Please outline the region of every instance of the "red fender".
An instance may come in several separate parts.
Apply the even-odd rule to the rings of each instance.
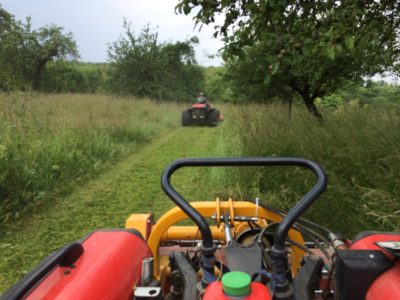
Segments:
[[[82,299],[132,299],[133,295],[133,287],[140,282],[143,258],[152,256],[150,250],[145,242],[137,233],[124,230],[109,230],[105,231],[96,231],[89,235],[82,243],[83,248],[83,252],[78,259],[74,262],[72,266],[64,267],[58,265],[33,289],[26,299],[32,300],[33,299],[73,299],[77,300]]]

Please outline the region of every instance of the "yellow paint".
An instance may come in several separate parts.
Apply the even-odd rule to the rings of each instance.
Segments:
[[[190,240],[201,239],[201,235],[196,226],[173,226],[177,223],[189,217],[178,207],[174,207],[164,214],[153,227],[150,236],[148,240],[148,244],[154,256],[154,276],[159,280],[161,275],[161,269],[162,271],[164,277],[166,266],[160,263],[159,247],[160,243],[170,240]],[[235,216],[255,217],[256,207],[254,203],[246,201],[233,201],[230,198],[227,202],[218,200],[210,202],[194,202],[190,203],[205,219],[214,216],[221,216],[227,211],[233,221]],[[259,206],[258,213],[258,223],[263,226],[267,225],[266,220],[273,222],[280,222],[282,217],[275,213]],[[294,277],[300,267],[300,262],[304,254],[302,250],[296,247],[290,247],[291,257],[291,270]],[[213,238],[225,243],[225,237],[223,229],[223,222],[217,226],[210,226]],[[288,234],[288,237],[298,243],[304,245],[304,240],[302,236],[298,231],[291,229]],[[249,228],[247,222],[241,222],[235,221],[233,230],[237,234]],[[134,226],[137,224],[143,228],[143,221],[136,223],[132,214],[127,221],[127,226]],[[142,221],[145,216],[140,214]],[[140,231],[140,228],[135,227]]]
[[[201,239],[201,234],[197,226],[172,226],[165,231],[160,241],[161,242],[165,242],[171,240],[193,240],[197,239],[197,240]],[[219,227],[215,226],[210,226],[213,238],[216,240],[220,240],[225,243],[225,236],[224,231],[222,226]]]
[[[147,225],[149,221],[153,223],[153,215],[151,214],[131,214],[128,218],[125,223],[125,228],[133,228],[139,231],[146,240],[147,234]]]

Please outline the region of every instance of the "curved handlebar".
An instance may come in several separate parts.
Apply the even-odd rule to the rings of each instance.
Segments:
[[[205,220],[171,185],[170,179],[172,174],[177,170],[183,167],[201,167],[210,166],[214,167],[229,166],[298,166],[306,168],[312,171],[317,177],[317,181],[311,190],[289,211],[280,224],[277,230],[274,240],[274,248],[277,250],[285,250],[285,240],[288,232],[291,227],[304,212],[322,193],[325,189],[327,185],[327,178],[325,173],[319,165],[312,161],[301,158],[282,157],[264,158],[250,158],[188,158],[174,161],[166,167],[161,178],[161,184],[164,191],[172,201],[186,213],[195,223],[199,228],[202,235],[203,247],[209,249],[213,249],[212,235],[209,226]]]

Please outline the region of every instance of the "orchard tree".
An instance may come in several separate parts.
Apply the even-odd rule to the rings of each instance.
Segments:
[[[0,38],[3,40],[10,32],[14,31],[15,28],[17,24],[16,23],[13,16],[1,7],[1,3],[0,6]]]
[[[56,60],[62,60],[75,59],[79,58],[79,55],[76,44],[71,33],[63,33],[63,28],[53,24],[41,28],[36,32],[34,32],[35,39],[35,43],[31,50],[32,51],[33,67],[33,72],[32,85],[33,89],[38,89],[40,84],[45,66],[51,61]]]
[[[31,88],[36,89],[39,87],[44,69],[48,62],[55,60],[75,59],[79,57],[76,44],[71,33],[64,33],[63,28],[55,25],[49,25],[36,30],[32,29],[30,18],[27,18],[25,23],[20,21],[16,21],[14,17],[0,6],[0,89],[4,90],[23,89]]]
[[[224,67],[225,71],[224,76],[225,85],[229,86],[231,94],[235,102],[276,102],[280,101],[288,107],[288,112],[289,118],[291,117],[292,105],[294,97],[294,92],[288,85],[283,82],[276,76],[271,76],[272,69],[264,67],[269,64],[263,51],[260,51],[259,47],[257,45],[250,47],[246,47],[241,56],[228,59]]]
[[[21,23],[16,21],[12,15],[5,10],[0,6],[0,90],[11,90],[17,88],[22,88],[22,87],[26,81],[26,71],[20,55],[22,51],[21,43],[23,34],[23,27]]]
[[[161,100],[173,100],[188,101],[193,95],[199,91],[204,79],[201,69],[197,64],[193,45],[198,44],[198,39],[194,37],[186,41],[180,41],[173,43],[164,43],[159,41],[157,32],[153,31],[148,25],[143,28],[139,34],[135,34],[128,21],[125,19],[123,25],[126,32],[109,46],[108,53],[111,64],[110,89],[114,92],[122,94],[130,94],[142,97],[148,97]]]
[[[224,59],[228,62],[241,64],[241,59],[250,59],[250,55],[259,58],[253,65],[253,69],[257,69],[258,74],[253,74],[255,82],[264,84],[266,89],[289,89],[301,96],[308,110],[318,118],[322,118],[314,102],[317,97],[321,97],[338,88],[345,81],[359,79],[388,71],[396,71],[399,67],[400,47],[399,42],[400,14],[400,1],[378,1],[374,0],[356,1],[319,0],[315,1],[289,0],[278,1],[258,0],[225,1],[211,0],[180,0],[176,8],[179,13],[189,14],[194,11],[196,24],[213,24],[217,15],[224,16],[223,24],[215,26],[215,37],[222,36],[225,44],[223,54]]]

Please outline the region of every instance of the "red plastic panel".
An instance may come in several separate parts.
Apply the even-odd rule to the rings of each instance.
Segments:
[[[397,261],[393,267],[384,273],[375,280],[369,289],[366,296],[366,300],[382,300],[380,299],[388,300],[396,300],[400,299],[400,261]]]
[[[140,280],[143,259],[151,256],[151,251],[143,240],[137,236],[127,231],[97,231],[92,234],[83,242],[84,252],[75,263],[73,268],[67,267],[56,267],[31,293],[26,299],[73,299],[77,300],[82,299],[132,299],[133,288]]]
[[[251,294],[242,298],[245,300],[271,300],[272,297],[267,287],[262,284],[254,281],[251,285]],[[233,299],[224,294],[221,281],[216,281],[218,282],[214,282],[208,286],[204,295],[203,300],[228,300]]]
[[[197,104],[192,104],[192,107],[195,108],[204,108],[208,105],[201,103],[195,103]]]
[[[389,258],[393,259],[393,255],[390,254],[375,244],[376,242],[393,241],[400,241],[400,234],[376,233],[378,234],[372,234],[360,239],[353,243],[350,247],[351,250],[380,250],[384,252]]]

